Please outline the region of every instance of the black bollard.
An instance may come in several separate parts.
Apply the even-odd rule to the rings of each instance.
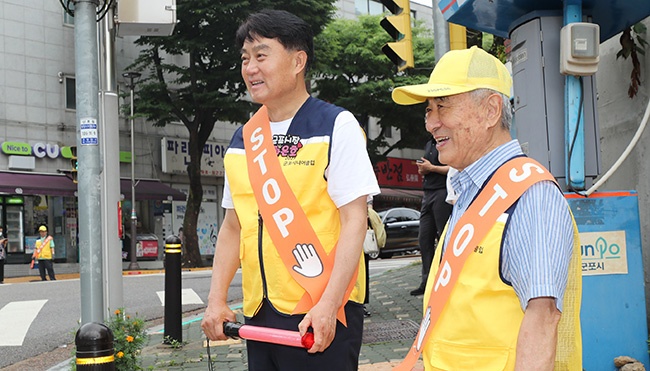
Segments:
[[[165,299],[164,322],[164,338],[163,342],[170,345],[174,342],[182,343],[182,333],[181,318],[182,314],[181,291],[181,242],[180,238],[174,235],[169,235],[165,241]]]
[[[79,371],[115,371],[113,334],[109,328],[103,324],[91,322],[85,324],[80,327],[75,336],[76,354],[76,369]]]

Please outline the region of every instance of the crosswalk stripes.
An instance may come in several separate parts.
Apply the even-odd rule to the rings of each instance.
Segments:
[[[192,289],[182,289],[181,294],[181,305],[198,304],[204,304],[204,303],[197,293]],[[165,302],[165,291],[156,291],[157,294],[163,306]]]
[[[28,331],[32,323],[44,305],[49,300],[33,300],[29,301],[23,301],[11,302],[4,306],[0,311],[0,342],[0,346],[21,346]]]

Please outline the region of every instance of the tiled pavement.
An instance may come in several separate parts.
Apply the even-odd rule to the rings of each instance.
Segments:
[[[420,283],[421,264],[417,263],[401,268],[385,272],[370,279],[370,302],[367,306],[372,315],[364,320],[364,338],[360,355],[359,370],[369,370],[378,371],[391,370],[406,354],[415,337],[421,316],[422,296],[414,297],[408,293]],[[151,328],[149,341],[142,353],[142,365],[145,370],[208,370],[208,356],[205,338],[200,327],[201,315],[183,319],[183,343],[178,346],[163,344],[163,326]],[[210,354],[214,370],[247,370],[246,342],[238,339],[210,343]]]

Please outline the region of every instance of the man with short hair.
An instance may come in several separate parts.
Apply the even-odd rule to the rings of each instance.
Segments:
[[[419,334],[405,361],[406,365],[418,356],[421,349],[426,370],[581,370],[581,343],[579,321],[581,286],[580,248],[577,231],[568,205],[551,174],[535,161],[525,157],[518,142],[511,139],[509,128],[512,118],[512,109],[509,102],[512,80],[505,66],[499,60],[479,48],[449,51],[440,59],[426,84],[400,87],[393,90],[392,97],[397,104],[412,104],[426,102],[426,128],[435,138],[440,161],[458,170],[452,181],[453,187],[459,194],[446,230],[437,249],[424,297],[424,315]]]
[[[38,267],[41,281],[46,281],[46,271],[51,281],[52,280],[56,280],[53,268],[53,258],[55,254],[55,245],[52,236],[48,235],[47,226],[43,225],[38,228],[40,236],[36,241],[34,251],[32,258],[38,261]]]
[[[225,181],[222,206],[227,210],[216,244],[210,293],[202,327],[210,340],[224,340],[223,322],[237,320],[227,303],[228,288],[238,267],[242,268],[243,311],[247,324],[305,332],[313,331],[315,343],[309,350],[253,341],[247,341],[248,369],[253,370],[357,370],[362,334],[365,284],[362,245],[367,229],[367,198],[380,192],[370,161],[362,129],[351,112],[309,96],[304,76],[313,58],[313,34],[309,24],[289,12],[267,10],[250,15],[237,31],[236,42],[241,51],[241,73],[252,100],[263,105],[253,117],[234,134],[224,159]]]

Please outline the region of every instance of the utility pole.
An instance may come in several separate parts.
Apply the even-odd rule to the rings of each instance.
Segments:
[[[446,52],[450,50],[449,31],[449,27],[447,22],[444,18],[439,6],[439,0],[434,0],[432,9],[434,30],[434,48],[435,62],[437,63],[440,59]]]
[[[130,253],[130,263],[128,267],[129,270],[139,270],[139,265],[137,262],[137,214],[135,206],[136,199],[135,194],[135,188],[136,184],[135,175],[135,162],[134,129],[134,97],[135,81],[142,75],[137,72],[124,72],[123,77],[129,81],[128,86],[130,90],[130,119],[131,167],[131,222]]]
[[[100,195],[102,190],[101,186],[98,132],[98,100],[99,85],[96,10],[99,0],[74,0],[75,10],[75,25],[74,32],[76,83],[76,108],[78,159],[79,166],[78,177],[79,241],[79,260],[81,296],[81,324],[104,321],[102,274],[103,269]]]
[[[102,171],[101,214],[103,264],[104,298],[104,317],[108,319],[114,310],[123,307],[123,293],[121,243],[117,232],[121,222],[118,218],[118,206],[120,202],[119,134],[119,124],[118,119],[119,105],[117,91],[114,50],[115,36],[114,22],[113,18],[114,8],[110,8],[98,24],[99,36],[98,40],[100,61],[100,89],[99,93],[100,111],[100,129],[99,133]]]

